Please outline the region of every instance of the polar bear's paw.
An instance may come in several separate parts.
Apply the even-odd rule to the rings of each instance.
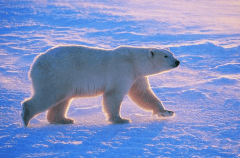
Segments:
[[[119,117],[115,117],[108,119],[109,122],[113,124],[124,124],[131,123],[131,120],[130,119],[126,119]]]
[[[156,114],[158,118],[165,117],[174,117],[175,116],[175,112],[166,110],[163,111],[155,113]]]
[[[52,124],[71,124],[75,123],[74,119],[68,118],[61,118],[63,119],[56,120],[49,122]]]

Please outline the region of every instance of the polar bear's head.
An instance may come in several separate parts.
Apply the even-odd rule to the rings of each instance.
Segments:
[[[147,64],[150,70],[147,70],[153,74],[155,74],[167,71],[175,68],[179,66],[180,62],[180,61],[176,59],[173,55],[173,53],[171,53],[169,49],[149,49],[149,51],[148,53],[150,62]]]
[[[148,48],[128,47],[119,47],[113,51],[119,52],[115,54],[120,55],[117,57],[121,56],[123,63],[119,65],[124,65],[128,68],[129,64],[132,66],[132,70],[133,70],[136,76],[147,76],[156,74],[164,72],[175,68],[179,66],[180,62],[180,61],[176,59],[169,49],[164,49]]]

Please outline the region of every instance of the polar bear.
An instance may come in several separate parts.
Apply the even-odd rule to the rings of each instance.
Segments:
[[[161,102],[152,91],[149,84],[148,76],[161,73],[178,67],[180,63],[169,50],[152,48],[143,48],[124,46],[118,47],[114,49],[103,49],[77,45],[71,45],[69,46],[58,46],[48,50],[47,52],[37,56],[32,66],[29,74],[32,82],[33,90],[33,94],[30,98],[23,101],[23,105],[22,118],[25,126],[27,127],[30,120],[36,115],[47,110],[47,119],[50,123],[57,124],[69,124],[74,123],[73,119],[67,117],[67,113],[71,99],[78,97],[85,97],[103,95],[103,111],[106,115],[109,122],[115,124],[127,123],[131,120],[122,118],[120,114],[121,103],[125,95],[128,95],[132,101],[145,110],[151,111],[158,116],[163,117],[174,116],[174,112],[166,110]]]

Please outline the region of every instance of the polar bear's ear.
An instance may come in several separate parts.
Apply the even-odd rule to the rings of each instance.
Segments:
[[[162,48],[165,50],[170,51],[170,48],[166,47],[167,48]]]
[[[152,58],[153,58],[155,54],[154,50],[150,49],[149,52],[149,57]]]

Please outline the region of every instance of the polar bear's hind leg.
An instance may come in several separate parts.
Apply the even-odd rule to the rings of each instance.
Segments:
[[[25,101],[24,103],[23,101],[23,105],[22,114],[21,112],[22,119],[24,123],[25,127],[27,127],[29,123],[29,121],[33,118],[35,114],[34,115],[34,111],[33,107],[29,104],[29,101]]]
[[[53,107],[49,109],[47,115],[47,121],[48,119],[49,123],[56,124],[73,124],[75,121],[73,119],[69,118],[67,118],[67,112],[69,107],[70,101],[72,99],[68,99],[68,100],[63,101]]]
[[[21,116],[24,123],[25,127],[27,127],[31,119],[36,115],[47,110],[55,105],[56,105],[64,100],[64,97],[60,99],[56,99],[56,97],[52,96],[52,93],[36,93],[38,94],[34,94],[31,98],[26,100],[22,103],[23,107]]]

